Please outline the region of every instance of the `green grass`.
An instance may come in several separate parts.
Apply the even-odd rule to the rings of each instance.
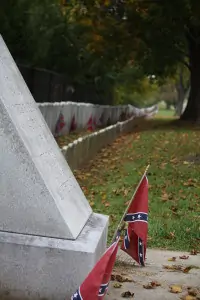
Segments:
[[[156,114],[156,118],[164,118],[162,117],[166,118],[169,118],[174,117],[174,110],[168,110],[160,108],[157,115]]]
[[[148,120],[139,125],[136,132],[119,138],[110,146],[102,150],[97,157],[81,170],[74,172],[80,184],[94,211],[105,214],[110,216],[109,237],[110,242],[117,225],[126,207],[127,203],[134,191],[146,166],[151,163],[148,176],[150,186],[149,191],[149,224],[148,247],[164,248],[180,250],[189,250],[199,247],[200,235],[200,184],[199,180],[200,168],[200,164],[193,164],[187,156],[200,153],[200,145],[199,141],[200,133],[199,128],[183,127],[186,125],[179,126],[171,124],[171,120],[165,119],[161,120]]]

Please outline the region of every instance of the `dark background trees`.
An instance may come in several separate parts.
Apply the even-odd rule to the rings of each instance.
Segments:
[[[1,32],[16,61],[32,67],[38,67],[48,69],[66,75],[80,95],[85,91],[93,91],[97,96],[93,102],[110,104],[131,102],[136,105],[146,105],[161,100],[161,86],[168,86],[172,84],[176,89],[176,114],[181,115],[183,99],[190,87],[190,94],[187,107],[182,116],[183,119],[198,121],[200,117],[200,18],[200,2],[193,0],[174,0],[172,4],[169,0],[158,1],[148,0],[132,0],[128,1],[122,0],[91,0],[83,1],[35,0],[31,1],[25,0],[7,0],[0,3],[0,24]]]

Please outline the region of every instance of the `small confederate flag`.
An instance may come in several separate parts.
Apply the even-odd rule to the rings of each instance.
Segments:
[[[128,227],[125,233],[125,236],[121,248],[124,251],[128,254],[136,261],[141,265],[144,266],[144,261],[145,261],[147,241],[148,223],[148,180],[146,174],[141,182],[133,199],[126,215],[124,221],[128,223]]]
[[[115,242],[114,242],[106,251],[101,258],[97,263],[84,281],[76,292],[71,298],[71,300],[98,300],[103,299],[107,291],[112,271],[115,262],[118,249],[119,237],[118,235]]]
[[[75,116],[73,115],[70,126],[70,132],[76,130],[76,125]]]
[[[64,115],[60,112],[59,117],[56,123],[55,132],[57,134],[59,134],[61,130],[62,130],[66,123],[65,123],[64,119]]]
[[[87,129],[88,131],[92,131],[95,130],[96,126],[96,121],[95,117],[90,116],[90,117],[87,123]]]
[[[91,115],[87,123],[87,130],[89,131],[93,131],[93,119]]]

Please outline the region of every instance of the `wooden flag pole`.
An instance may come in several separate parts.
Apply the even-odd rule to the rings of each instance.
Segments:
[[[125,225],[121,227],[122,221],[123,223],[124,217],[125,217],[132,202],[132,201],[134,198],[142,181],[146,175],[147,172],[150,166],[151,165],[148,165],[145,170],[143,176],[142,176],[140,181],[137,186],[131,199],[121,219],[114,234],[112,239],[112,243],[114,242],[118,232],[119,231],[123,230]]]

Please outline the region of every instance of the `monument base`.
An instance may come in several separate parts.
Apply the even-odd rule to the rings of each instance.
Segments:
[[[65,299],[68,300],[88,274],[96,262],[104,252],[106,248],[108,221],[108,217],[103,215],[93,213],[79,236],[76,240],[68,240],[28,235],[19,234],[7,232],[0,232],[0,299],[22,299],[61,300]]]

